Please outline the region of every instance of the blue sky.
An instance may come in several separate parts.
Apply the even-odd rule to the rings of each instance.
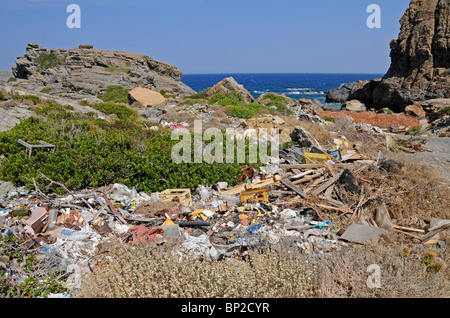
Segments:
[[[385,73],[390,65],[389,42],[398,36],[400,29],[399,21],[409,4],[408,0],[181,0],[30,0],[0,0],[0,32],[2,44],[0,50],[0,70],[10,70],[17,56],[24,54],[26,42],[37,42],[47,48],[72,48],[82,44],[92,44],[97,48],[107,50],[119,50],[140,53],[176,66],[185,74],[204,73]],[[71,2],[81,7],[81,29],[69,29],[66,25],[67,14],[66,9]],[[381,8],[381,29],[369,29],[365,23],[369,15],[366,11],[368,4],[378,4]]]

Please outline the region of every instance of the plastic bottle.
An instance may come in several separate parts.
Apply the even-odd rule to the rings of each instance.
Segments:
[[[131,210],[134,211],[136,210],[137,202],[137,190],[136,192],[135,186],[132,187],[131,196]]]
[[[201,200],[205,202],[209,196],[210,195],[208,189],[206,187],[202,186],[201,193]]]
[[[49,211],[48,223],[49,221],[48,231],[51,231],[56,225],[58,213],[58,211],[57,209],[53,209]]]

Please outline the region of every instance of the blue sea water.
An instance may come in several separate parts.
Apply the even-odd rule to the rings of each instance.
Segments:
[[[384,74],[318,74],[314,73],[308,74],[302,74],[286,73],[282,74],[184,74],[181,81],[199,93],[201,91],[213,86],[223,79],[230,76],[234,78],[238,83],[244,85],[245,88],[250,91],[256,99],[262,94],[272,92],[279,94],[284,94],[294,100],[303,98],[315,100],[319,100],[323,104],[325,104],[325,95],[327,91],[338,87],[342,84],[352,82],[359,80],[372,80],[378,78],[382,78]]]

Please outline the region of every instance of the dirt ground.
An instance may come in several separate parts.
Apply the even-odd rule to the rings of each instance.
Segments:
[[[398,127],[402,127],[404,126],[409,128],[420,125],[419,121],[415,117],[406,116],[402,114],[379,114],[372,112],[363,112],[341,111],[324,111],[316,114],[324,118],[324,116],[337,119],[341,119],[347,116],[352,117],[356,123],[367,123],[381,128]]]

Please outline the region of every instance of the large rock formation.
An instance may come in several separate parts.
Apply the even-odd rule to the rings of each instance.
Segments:
[[[138,87],[144,87],[158,91],[163,90],[168,93],[180,95],[187,95],[195,93],[192,89],[181,82],[182,73],[174,66],[155,60],[143,55],[119,51],[105,51],[91,48],[92,46],[82,45],[78,48],[70,49],[56,49],[48,50],[36,43],[27,43],[26,54],[16,59],[16,65],[12,68],[15,78],[27,79],[22,83],[18,84],[20,88],[39,91],[45,88],[49,89],[51,94],[78,99],[94,96],[102,93],[106,87],[116,85],[131,89]]]
[[[437,98],[450,98],[450,28],[449,23],[450,15],[450,0],[412,0],[409,7],[400,21],[401,29],[398,39],[391,41],[391,66],[379,85],[374,89],[373,96],[374,103],[378,108],[387,107],[396,110],[402,110],[408,105],[416,101]]]
[[[252,103],[255,101],[254,98],[250,92],[242,85],[236,82],[236,81],[233,77],[229,77],[224,79],[212,87],[208,89],[207,88],[206,94],[207,98],[209,98],[215,94],[221,93],[224,94],[228,92],[233,91],[240,93],[243,97],[243,100],[248,103]]]
[[[397,111],[404,111],[405,107],[412,104],[416,101],[450,97],[450,29],[449,22],[450,0],[411,0],[409,7],[400,21],[401,29],[398,39],[391,41],[391,66],[383,79],[366,82],[361,81],[345,84],[327,93],[327,102],[344,103],[349,100],[356,99],[371,107],[379,109],[388,108]]]

